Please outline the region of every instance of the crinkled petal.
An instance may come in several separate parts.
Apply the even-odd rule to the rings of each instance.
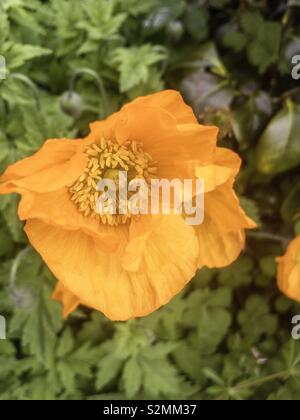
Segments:
[[[249,218],[241,207],[238,198],[233,189],[231,180],[227,183],[222,185],[213,191],[205,195],[205,214],[216,226],[219,231],[225,233],[238,231],[242,229],[253,229],[257,227],[256,223]]]
[[[208,165],[204,166],[196,166],[195,173],[197,178],[204,181],[204,192],[210,192],[214,190],[219,186],[227,182],[233,175],[233,170],[227,167],[215,165]]]
[[[164,177],[168,177],[169,171],[174,169],[174,164],[177,164],[178,176],[185,178],[180,173],[180,163],[184,166],[184,161],[193,160],[197,160],[203,164],[207,164],[213,162],[215,154],[216,144],[218,129],[212,126],[202,126],[198,124],[178,124],[175,118],[165,110],[153,107],[128,106],[112,117],[104,124],[100,123],[96,123],[91,126],[92,131],[89,137],[89,142],[100,140],[102,136],[107,136],[110,130],[110,136],[122,144],[128,141],[136,141],[141,143],[145,152],[149,153],[155,161],[159,171],[159,176]]]
[[[129,231],[129,240],[126,246],[124,255],[122,260],[122,264],[125,270],[135,272],[140,268],[141,263],[145,247],[149,238],[156,226],[160,219],[160,217],[150,216],[152,215],[144,215],[141,217],[135,218],[131,221]]]
[[[242,161],[241,159],[236,153],[229,149],[217,147],[216,150],[215,161],[215,165],[231,169],[234,177],[239,173],[241,167]]]
[[[204,165],[199,164],[199,162],[194,162],[195,172],[196,177],[204,180],[204,186],[205,192],[210,192],[214,190],[218,187],[228,182],[233,180],[239,172],[241,164],[241,160],[239,156],[231,150],[217,147],[215,152],[214,161],[210,164]]]
[[[191,107],[186,104],[183,99],[181,95],[178,91],[170,90],[167,90],[150,95],[138,98],[133,101],[132,104],[141,107],[146,106],[155,107],[159,107],[167,111],[176,118],[177,123],[180,124],[197,123],[197,120]]]
[[[71,200],[70,194],[67,188],[63,188],[59,190],[47,193],[35,194],[25,191],[15,191],[22,194],[22,198],[19,206],[18,213],[20,220],[38,219],[50,225],[60,227],[66,230],[79,230],[86,234],[91,236],[98,240],[99,247],[105,252],[113,252],[118,248],[119,242],[119,238],[116,227],[107,226],[102,224],[98,218],[85,217],[77,208]],[[119,229],[125,229],[122,225]]]
[[[212,178],[211,185],[214,189],[205,195],[205,201],[204,205],[205,215],[203,224],[195,227],[198,237],[200,250],[199,257],[199,266],[206,266],[210,268],[217,267],[224,267],[229,265],[237,259],[245,245],[245,229],[253,229],[257,227],[255,223],[247,216],[241,206],[232,186],[233,180],[231,176],[228,181],[218,186],[216,185],[221,182],[215,182],[217,179]]]
[[[237,259],[244,248],[245,244],[245,234],[243,230],[239,230],[232,232],[225,233],[219,231],[217,226],[211,220],[207,219],[203,224],[196,227],[196,230],[199,242],[199,256],[198,263],[199,267],[218,268],[226,267],[232,263]]]
[[[168,216],[163,218],[149,237],[144,248],[140,269],[134,273],[125,271],[122,265],[122,259],[128,238],[120,233],[120,246],[118,252],[107,254],[103,253],[92,237],[85,235],[80,232],[67,231],[60,228],[50,226],[38,220],[28,220],[25,229],[31,243],[40,254],[54,274],[70,292],[79,297],[81,302],[104,313],[108,317],[113,320],[125,320],[140,316],[145,316],[166,303],[185,286],[195,273],[198,253],[198,245],[194,230],[185,224],[179,216]]]
[[[76,140],[48,140],[37,153],[30,157],[22,160],[10,166],[0,178],[0,192],[5,194],[17,188],[24,189],[35,192],[42,192],[53,191],[72,183],[82,174],[86,166],[87,159],[86,155],[82,152],[81,142]]]

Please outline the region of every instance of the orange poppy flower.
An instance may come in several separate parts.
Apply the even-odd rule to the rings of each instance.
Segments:
[[[185,104],[180,94],[174,91],[166,91],[149,96],[138,98],[105,120],[92,123],[90,133],[84,140],[54,139],[46,141],[37,153],[10,166],[0,179],[0,194],[6,194],[14,192],[21,194],[18,213],[21,220],[26,220],[25,231],[32,245],[39,253],[59,281],[53,297],[63,302],[66,316],[80,303],[98,310],[113,320],[123,320],[146,315],[165,304],[185,286],[200,267],[221,267],[230,264],[237,258],[244,246],[246,229],[256,227],[241,208],[233,189],[234,180],[239,171],[241,162],[235,153],[216,146],[218,128],[199,125],[190,107]],[[149,182],[153,177],[172,179],[200,178],[204,180],[205,190],[205,219],[203,224],[195,227],[186,224],[181,215],[109,215],[97,214],[95,207],[97,200],[96,184],[103,177],[114,179],[116,169],[126,171],[130,177],[138,175]]]
[[[300,236],[299,236],[291,242],[287,250],[286,254],[282,257],[278,258],[278,285],[281,291],[288,296],[288,297],[297,301],[300,301]]]

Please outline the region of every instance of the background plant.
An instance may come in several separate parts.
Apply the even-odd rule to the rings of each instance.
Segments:
[[[291,78],[291,57],[300,53],[300,1],[168,0],[48,0],[0,0],[0,52],[7,60],[7,78],[0,81],[0,171],[15,160],[34,153],[46,138],[84,136],[89,123],[114,111],[131,98],[169,87],[181,90],[201,121],[221,126],[220,144],[238,151],[245,161],[237,186],[243,205],[259,224],[259,230],[248,235],[246,253],[231,267],[221,270],[200,270],[188,288],[165,307],[146,318],[125,323],[112,323],[96,312],[81,308],[65,321],[61,320],[61,306],[49,299],[55,281],[37,255],[29,248],[16,214],[18,197],[0,197],[0,313],[8,318],[8,340],[0,342],[0,399],[116,399],[120,398],[247,399],[300,399],[300,343],[290,339],[292,315],[299,313],[300,307],[280,294],[277,289],[275,257],[283,253],[290,239],[300,232],[300,143],[298,135],[300,126],[300,85]]]

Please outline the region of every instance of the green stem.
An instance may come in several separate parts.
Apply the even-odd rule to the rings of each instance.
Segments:
[[[74,90],[76,82],[79,76],[83,75],[87,75],[91,77],[96,81],[100,95],[101,95],[103,107],[103,115],[100,115],[100,118],[104,118],[108,116],[109,112],[108,107],[108,103],[106,91],[104,87],[104,84],[101,77],[100,77],[98,73],[91,69],[87,68],[80,68],[76,70],[75,70],[71,77],[70,81],[69,90],[71,94]]]
[[[31,298],[31,295],[29,291],[24,291],[24,289],[20,288],[16,285],[16,279],[18,270],[20,265],[22,261],[32,249],[30,245],[20,251],[15,258],[10,272],[9,281],[9,288],[11,295],[15,300],[18,304],[22,305],[22,302],[25,300],[29,301],[29,298]]]
[[[272,381],[279,379],[285,379],[290,376],[291,371],[287,370],[284,370],[258,379],[256,380],[250,380],[242,382],[236,386],[233,388],[237,390],[248,388],[251,388],[255,386],[259,386]]]
[[[271,234],[273,233],[261,232],[247,232],[247,236],[251,238],[266,240],[274,241],[277,242],[281,242],[285,247],[291,240],[291,238],[287,238],[279,235]]]

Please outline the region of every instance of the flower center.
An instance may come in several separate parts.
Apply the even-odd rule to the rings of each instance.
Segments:
[[[103,193],[97,190],[97,184],[103,179],[108,179],[114,181],[117,191],[119,186],[119,173],[126,171],[128,182],[134,179],[143,179],[149,185],[156,172],[156,168],[150,155],[144,152],[140,144],[133,141],[120,145],[109,140],[101,138],[101,140],[87,147],[85,152],[88,157],[87,165],[83,174],[69,188],[71,199],[75,204],[80,212],[86,217],[99,218],[102,223],[114,226],[121,224],[125,224],[132,216],[128,207],[126,214],[104,214],[97,212],[97,205],[99,199]]]

